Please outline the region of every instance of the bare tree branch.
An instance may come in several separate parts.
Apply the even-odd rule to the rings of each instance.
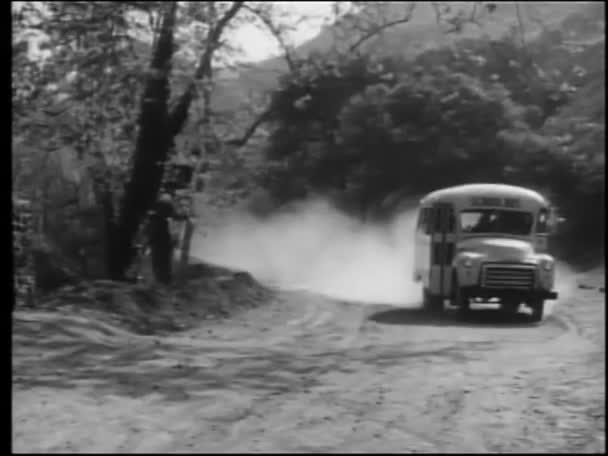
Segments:
[[[245,1],[235,1],[218,22],[216,26],[210,29],[207,40],[207,46],[199,62],[199,64],[195,73],[195,79],[200,79],[205,76],[209,76],[211,70],[211,66],[213,54],[219,45],[220,43],[220,39],[225,28],[228,24],[245,4]]]
[[[260,126],[267,121],[268,121],[273,111],[272,107],[268,107],[265,111],[260,114],[248,128],[245,132],[243,136],[239,138],[235,138],[225,141],[225,144],[240,147],[244,146],[255,133]]]
[[[257,17],[270,32],[277,41],[283,52],[284,57],[290,70],[297,71],[297,62],[280,28],[272,19],[268,11],[260,8],[254,8],[242,2],[233,2],[232,6],[218,22],[217,26],[210,30],[207,41],[207,47],[200,60],[193,80],[198,80],[205,78],[210,79],[212,75],[211,65],[213,53],[217,48],[223,30],[230,20],[242,9],[246,9]],[[194,96],[195,86],[193,81],[182,95],[173,110],[170,117],[170,123],[172,134],[177,135],[183,126],[187,115],[187,111]],[[272,107],[268,107],[259,115],[255,119],[245,131],[242,137],[230,139],[224,142],[225,144],[240,147],[246,144],[262,124],[268,121],[273,111]],[[209,118],[210,110],[206,105],[204,116]],[[209,102],[209,96],[204,96],[208,106]]]
[[[394,20],[390,21],[383,22],[372,27],[367,31],[354,43],[348,48],[349,53],[354,51],[367,41],[380,33],[385,30],[391,27],[409,22],[412,16],[417,3],[413,2],[409,4],[404,16]]]
[[[480,2],[473,2],[471,12],[467,15],[466,10],[460,9],[457,13],[447,17],[442,10],[442,5],[446,10],[445,12],[450,13],[451,7],[443,2],[431,2],[431,5],[435,13],[436,21],[441,30],[442,23],[447,23],[450,27],[442,32],[448,34],[462,31],[463,27],[467,24],[473,24],[481,28],[481,23],[479,22],[478,17]]]
[[[169,115],[169,125],[172,137],[175,137],[182,129],[185,123],[190,105],[195,95],[195,81],[205,78],[211,78],[212,74],[212,63],[213,55],[219,45],[222,34],[225,28],[244,5],[245,1],[235,1],[219,20],[215,27],[211,27],[208,33],[206,48],[199,60],[193,79],[188,85]]]
[[[285,59],[290,70],[293,71],[296,69],[296,64],[289,45],[286,42],[284,36],[281,32],[280,28],[273,22],[267,11],[257,8],[253,8],[245,4],[245,8],[259,18],[276,40],[281,48]]]
[[[407,9],[402,17],[392,20],[386,21],[370,26],[359,39],[348,48],[348,52],[353,52],[364,43],[388,28],[409,22],[413,15],[416,4],[413,2],[407,5]],[[258,115],[242,136],[243,137],[230,139],[224,143],[242,148],[255,133],[260,126],[269,120],[273,112],[273,108],[269,107],[259,115]],[[259,16],[277,40],[285,53],[285,57],[291,70],[295,70],[297,65],[295,58],[289,54],[289,48],[286,46],[280,31],[272,21],[265,15]],[[257,10],[248,9],[255,14]]]

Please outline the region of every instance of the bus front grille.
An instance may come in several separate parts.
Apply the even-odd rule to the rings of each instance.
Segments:
[[[484,288],[503,289],[509,289],[528,290],[534,288],[535,276],[535,266],[509,265],[485,265],[482,270],[482,285]]]

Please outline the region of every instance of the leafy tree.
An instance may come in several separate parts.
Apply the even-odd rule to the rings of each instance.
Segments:
[[[107,221],[114,219],[113,206],[118,200],[129,161],[130,148],[136,132],[135,103],[139,88],[139,75],[143,62],[132,50],[133,39],[127,34],[131,27],[125,17],[128,10],[126,5],[117,6],[101,2],[23,2],[22,8],[13,8],[14,44],[23,51],[13,56],[14,150],[15,162],[29,161],[15,175],[15,187],[41,206],[45,229],[53,229],[56,238],[64,232],[63,223],[72,220],[74,203],[78,203],[87,180],[99,183],[96,193],[100,199],[108,194],[115,196],[108,206]],[[43,55],[33,59],[31,53],[37,48],[27,40],[34,34],[41,40],[38,51]]]
[[[561,87],[563,81],[547,70],[542,68],[541,55],[548,49],[535,46],[533,42],[524,47],[509,37],[498,40],[466,40],[455,49],[444,48],[426,52],[416,59],[416,64],[426,69],[435,65],[442,65],[458,72],[477,78],[486,83],[501,82],[509,92],[512,100],[528,109],[528,119],[537,128],[561,106],[568,101],[569,93]]]
[[[337,68],[316,67],[306,79],[286,79],[274,102],[278,115],[268,154],[280,164],[271,181],[276,194],[290,198],[302,196],[309,192],[339,193],[351,201],[351,210],[365,211],[395,192],[417,194],[448,185],[476,181],[503,181],[535,188],[549,193],[567,219],[562,236],[570,241],[577,239],[595,246],[603,246],[604,219],[597,217],[597,207],[604,205],[604,41],[590,36],[586,32],[595,28],[578,17],[576,21],[566,18],[565,24],[574,22],[578,32],[565,26],[558,30],[544,30],[535,40],[522,43],[512,38],[464,40],[454,47],[428,51],[414,58],[360,56],[337,62]],[[578,37],[577,33],[584,35],[584,40],[575,45],[570,41]],[[589,21],[598,20],[592,15],[582,15]]]
[[[282,18],[275,20],[273,8],[261,2],[201,2],[181,4],[177,2],[122,2],[117,5],[105,2],[25,2],[19,10],[14,9],[13,20],[17,34],[22,36],[14,44],[18,51],[14,57],[16,86],[13,92],[17,116],[16,127],[30,144],[39,146],[41,135],[55,134],[49,141],[53,147],[76,149],[85,164],[86,170],[98,184],[96,190],[98,202],[106,209],[108,272],[112,278],[123,279],[135,256],[134,244],[140,227],[156,199],[162,184],[165,164],[176,151],[176,139],[184,130],[193,108],[197,109],[203,152],[198,154],[200,162],[227,138],[219,138],[213,122],[212,96],[214,88],[213,76],[217,65],[234,52],[224,39],[241,23],[256,21],[269,28],[276,37],[282,37],[286,27]],[[44,49],[48,55],[42,61],[32,62],[24,57],[24,42],[31,31],[37,31],[47,40]],[[184,55],[177,57],[176,50],[180,45]]]

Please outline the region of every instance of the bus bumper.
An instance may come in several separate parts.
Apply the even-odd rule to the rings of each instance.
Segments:
[[[476,297],[488,299],[495,298],[513,298],[520,299],[523,301],[530,299],[539,299],[554,300],[558,298],[558,293],[555,291],[544,290],[540,289],[528,290],[504,289],[492,289],[476,286],[462,287],[462,293],[470,297]]]

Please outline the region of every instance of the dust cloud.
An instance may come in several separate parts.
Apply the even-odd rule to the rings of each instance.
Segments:
[[[556,264],[554,289],[558,292],[558,299],[546,301],[545,310],[545,314],[548,315],[552,313],[557,305],[561,302],[565,302],[572,298],[576,292],[577,286],[577,271],[565,262],[561,262]]]
[[[317,200],[294,205],[286,212],[264,219],[242,214],[228,216],[216,221],[216,227],[195,235],[192,247],[192,256],[216,265],[247,271],[263,283],[280,288],[306,290],[343,300],[375,304],[391,304],[410,307],[420,307],[421,286],[413,281],[415,206],[411,204],[389,223],[383,225],[361,222],[345,215],[326,201]],[[556,273],[555,289],[560,293],[557,301],[547,301],[546,314],[552,313],[555,305],[571,296],[576,290],[576,272],[565,263],[558,263]]]
[[[248,215],[231,216],[215,229],[208,230],[204,235],[200,234],[193,239],[192,256],[214,264],[247,271],[264,283],[284,289],[304,289],[338,299],[370,303],[419,306],[420,302],[421,288],[413,279],[415,208],[404,211],[391,222],[383,225],[361,222],[345,215],[325,201],[317,200],[296,205],[286,212],[261,220]]]

